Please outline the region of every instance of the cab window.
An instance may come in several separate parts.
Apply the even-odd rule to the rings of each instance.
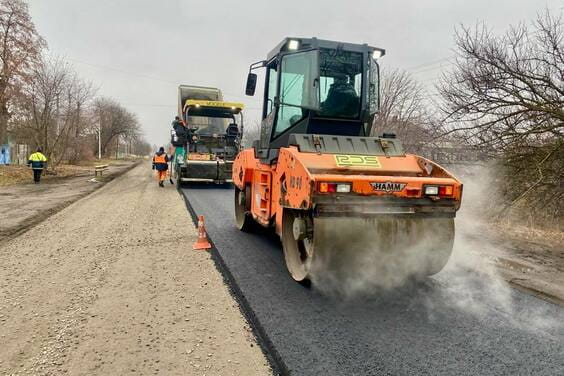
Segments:
[[[363,66],[362,62],[363,58],[361,53],[338,50],[334,50],[322,49],[320,53],[320,91],[321,109],[318,113],[319,116],[337,118],[358,118],[360,114],[361,101],[363,85],[362,79]]]
[[[280,105],[273,137],[276,137],[282,133],[302,119],[307,109],[319,110],[319,89],[317,81],[318,73],[318,51],[307,51],[284,56],[281,63],[280,90]]]

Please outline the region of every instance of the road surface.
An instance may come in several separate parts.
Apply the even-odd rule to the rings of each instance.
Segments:
[[[470,256],[471,248],[480,247],[479,243],[469,243],[457,233],[454,258],[445,271],[423,284],[385,291],[375,291],[367,296],[344,299],[332,298],[293,282],[287,273],[279,240],[271,233],[251,234],[239,232],[233,224],[233,189],[205,185],[193,185],[182,189],[195,213],[205,215],[208,231],[228,271],[232,276],[257,325],[257,330],[266,334],[265,344],[278,360],[282,371],[297,375],[522,375],[564,375],[564,313],[561,307],[509,288],[494,272],[481,270],[481,264]]]

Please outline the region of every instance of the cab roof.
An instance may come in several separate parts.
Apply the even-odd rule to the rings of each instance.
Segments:
[[[340,48],[347,51],[360,52],[366,52],[371,53],[377,50],[381,52],[381,56],[385,55],[385,50],[381,48],[370,46],[367,44],[357,44],[342,42],[319,39],[314,37],[310,38],[288,37],[283,40],[272,50],[267,54],[267,61],[269,61],[282,52],[306,50],[317,48],[335,49]],[[290,41],[298,41],[298,48],[294,50],[289,49],[289,45]]]

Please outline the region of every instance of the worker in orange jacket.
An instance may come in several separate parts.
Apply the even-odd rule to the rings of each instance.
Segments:
[[[164,181],[167,176],[168,164],[169,160],[168,155],[164,152],[164,147],[160,147],[159,151],[154,155],[152,168],[157,171],[157,175],[160,187],[164,187]]]

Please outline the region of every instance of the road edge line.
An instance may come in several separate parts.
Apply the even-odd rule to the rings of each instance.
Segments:
[[[209,234],[208,239],[212,247],[210,250],[211,257],[217,269],[220,273],[231,295],[238,304],[240,311],[250,325],[258,344],[275,374],[283,376],[290,375],[290,372],[285,363],[267,334],[238,285],[234,277],[227,266]],[[184,201],[187,209],[195,227],[198,221],[197,214],[191,205],[186,195],[182,194],[182,189],[177,183],[177,191]]]

